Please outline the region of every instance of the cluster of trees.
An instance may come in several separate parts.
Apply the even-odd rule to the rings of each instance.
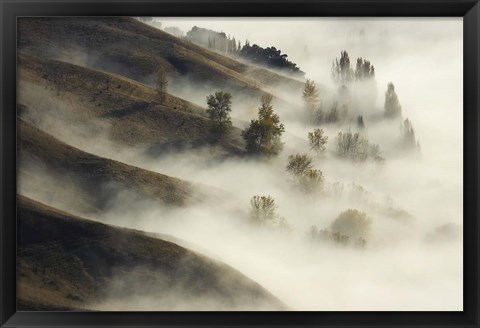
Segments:
[[[337,136],[336,141],[336,149],[337,155],[341,158],[348,159],[354,161],[366,161],[367,159],[371,159],[376,161],[383,162],[384,158],[381,156],[380,147],[376,144],[372,144],[366,139],[358,132],[352,133],[350,129],[345,132],[340,131]]]
[[[273,197],[269,195],[266,196],[256,195],[251,198],[250,203],[250,217],[253,223],[261,226],[274,227],[285,229],[290,229],[287,221],[282,216],[278,215],[276,211],[278,207],[275,203],[275,201]]]
[[[296,65],[296,64],[287,59],[288,55],[286,54],[282,54],[281,50],[277,49],[273,46],[265,48],[263,48],[255,44],[251,46],[247,39],[245,44],[238,53],[238,57],[239,56],[246,59],[256,64],[271,68],[277,69],[284,70],[295,76],[302,77],[306,74]]]
[[[246,143],[246,149],[248,153],[256,155],[274,156],[279,154],[283,147],[281,136],[285,130],[284,125],[280,121],[278,114],[274,113],[272,103],[272,95],[263,95],[261,98],[261,105],[258,111],[258,118],[251,120],[250,124],[241,134]]]
[[[317,192],[323,190],[324,181],[324,177],[322,171],[313,168],[313,160],[306,154],[297,154],[295,155],[290,155],[288,158],[288,162],[286,170],[292,177],[297,186],[304,192],[309,193]]]
[[[350,60],[348,52],[345,50],[341,51],[340,58],[336,58],[332,65],[331,71],[331,75],[334,82],[340,86],[348,86],[353,80],[359,81],[363,81],[367,80],[374,79],[375,75],[375,69],[373,65],[368,60],[361,58],[361,57],[357,59],[355,71],[351,66]]]
[[[400,119],[402,116],[402,107],[399,101],[398,96],[395,91],[395,85],[391,82],[387,85],[387,90],[385,94],[384,111],[384,116],[389,119]],[[401,127],[400,148],[407,150],[418,150],[420,146],[418,141],[416,139],[414,130],[411,121],[407,118],[402,122]]]
[[[332,105],[328,110],[324,109],[323,103],[321,102],[318,89],[314,81],[307,79],[304,85],[302,96],[304,103],[305,112],[304,116],[306,121],[312,124],[337,123],[342,123],[351,120],[351,114],[347,104],[343,104],[340,108],[338,102],[334,101]],[[363,116],[362,118],[362,124],[363,122]]]
[[[353,209],[349,209],[337,215],[339,216],[331,223],[330,228],[325,228],[320,230],[315,225],[310,228],[310,235],[313,241],[328,242],[333,242],[344,246],[351,245],[362,248],[366,247],[368,238],[370,233],[372,220],[368,217],[366,213]]]
[[[241,132],[241,134],[246,144],[246,150],[249,154],[268,157],[278,155],[281,151],[283,147],[281,136],[285,130],[284,126],[280,121],[278,114],[274,113],[272,104],[273,96],[264,94],[261,98],[261,104],[258,110],[258,118],[252,119],[249,126]],[[230,114],[231,110],[232,98],[231,94],[227,92],[219,91],[212,95],[207,96],[207,113],[210,120],[213,132],[220,138],[229,132],[232,126]]]
[[[317,124],[324,124],[322,123],[331,124],[339,124],[350,121],[352,116],[349,109],[348,104],[343,104],[339,109],[339,105],[337,101],[334,101],[332,105],[329,110],[324,110],[322,106],[318,108],[314,115],[312,123]]]
[[[282,54],[280,50],[273,46],[265,48],[261,47],[256,44],[251,45],[247,39],[243,47],[240,41],[223,32],[220,32],[195,26],[186,33],[185,39],[196,44],[215,51],[229,55],[238,56],[258,65],[276,69],[284,70],[293,75],[302,78],[305,74],[296,64],[287,59],[288,54]]]
[[[191,30],[187,32],[185,39],[189,41],[207,48],[215,51],[227,54],[238,54],[241,48],[240,40],[237,42],[235,38],[231,38],[229,34],[228,36],[223,32],[219,32],[208,29],[198,27],[194,26]]]

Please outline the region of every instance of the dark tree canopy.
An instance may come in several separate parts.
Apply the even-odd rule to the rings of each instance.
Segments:
[[[256,64],[272,68],[285,70],[294,75],[301,77],[303,77],[305,73],[298,68],[296,64],[292,62],[287,59],[288,55],[286,54],[282,54],[280,50],[272,46],[272,47],[263,48],[255,44],[252,47],[247,41],[240,51],[238,55]]]

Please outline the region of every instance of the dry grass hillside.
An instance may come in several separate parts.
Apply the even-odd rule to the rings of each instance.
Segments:
[[[21,52],[18,58],[18,70],[19,84],[17,101],[27,106],[20,116],[45,130],[59,130],[61,126],[83,128],[83,130],[92,131],[92,135],[101,135],[116,142],[133,146],[146,146],[152,149],[152,155],[163,150],[208,146],[212,149],[216,149],[221,154],[242,154],[244,150],[244,143],[238,128],[233,128],[230,134],[219,139],[212,131],[204,109],[189,102],[168,94],[163,104],[159,103],[155,90],[145,85],[118,75],[99,71],[55,60],[43,59]]]
[[[128,303],[128,310],[142,310],[218,309],[275,310],[284,309],[282,303],[259,285],[228,266],[188,250],[173,243],[147,236],[141,232],[102,224],[73,216],[19,195],[18,199],[18,219],[17,284],[18,310],[69,310],[74,309],[93,310],[124,309]]]
[[[165,67],[173,79],[184,78],[198,82],[198,86],[205,85],[206,81],[214,87],[236,92],[243,92],[257,99],[262,93],[267,92],[281,98],[281,94],[274,90],[301,90],[303,83],[268,70],[245,64],[171,35],[132,18],[122,17],[77,17],[73,19],[66,17],[32,18],[18,18],[18,42],[20,49],[49,58],[54,58],[116,73],[144,82],[152,81],[152,76],[160,66]]]
[[[17,120],[18,141],[19,179],[21,189],[46,197],[49,191],[62,190],[61,194],[51,195],[57,197],[56,201],[64,201],[72,206],[76,203],[86,205],[76,210],[90,210],[94,212],[103,211],[119,197],[127,197],[125,193],[130,193],[139,199],[159,201],[168,205],[185,205],[216,197],[213,190],[208,191],[202,186],[195,186],[188,182],[161,174],[131,166],[120,162],[92,155],[70,146],[49,135],[24,121]]]

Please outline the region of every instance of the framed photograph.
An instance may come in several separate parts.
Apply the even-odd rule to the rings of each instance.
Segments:
[[[1,1],[2,54],[1,169],[1,327],[42,327],[294,326],[325,327],[346,326],[479,327],[478,143],[479,139],[479,1],[237,1],[187,1],[37,1]]]

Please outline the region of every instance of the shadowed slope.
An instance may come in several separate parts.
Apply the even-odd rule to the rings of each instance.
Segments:
[[[211,51],[189,42],[175,37],[167,33],[131,18],[123,17],[77,17],[73,18],[51,17],[18,19],[18,38],[20,48],[43,56],[72,61],[83,65],[102,69],[121,74],[140,81],[151,81],[152,76],[160,66],[166,67],[171,76],[176,78],[185,77],[202,85],[207,81],[217,88],[224,88],[234,91],[244,91],[257,98],[264,92],[275,94],[272,88],[299,89],[303,86],[302,82],[289,78],[265,69],[248,65]]]
[[[19,188],[35,194],[39,193],[48,198],[50,192],[60,191],[60,194],[52,194],[51,198],[60,198],[56,201],[64,201],[66,206],[70,204],[83,203],[86,207],[77,210],[101,211],[108,208],[113,202],[120,201],[122,196],[131,199],[158,201],[166,204],[177,205],[184,205],[198,201],[209,199],[215,192],[211,190],[207,192],[205,187],[197,186],[182,180],[124,164],[120,162],[96,156],[82,151],[66,144],[25,122],[17,120],[18,140],[19,178]]]
[[[228,310],[232,309],[267,310],[285,309],[282,303],[259,285],[228,266],[195,253],[173,243],[150,237],[138,231],[105,225],[73,216],[19,195],[18,200],[18,221],[17,286],[18,310],[63,310],[76,309],[99,310]]]
[[[91,131],[91,135],[101,135],[114,141],[132,146],[143,146],[150,147],[158,153],[169,149],[173,149],[208,146],[221,154],[242,154],[244,150],[244,142],[240,135],[240,129],[233,128],[230,134],[219,138],[212,130],[204,109],[177,97],[168,94],[163,104],[159,103],[154,89],[135,81],[116,75],[58,61],[37,58],[26,53],[20,53],[18,60],[18,75],[20,83],[17,101],[27,106],[21,114],[22,118],[46,130],[59,130],[62,126],[70,132],[71,127],[87,131]]]

